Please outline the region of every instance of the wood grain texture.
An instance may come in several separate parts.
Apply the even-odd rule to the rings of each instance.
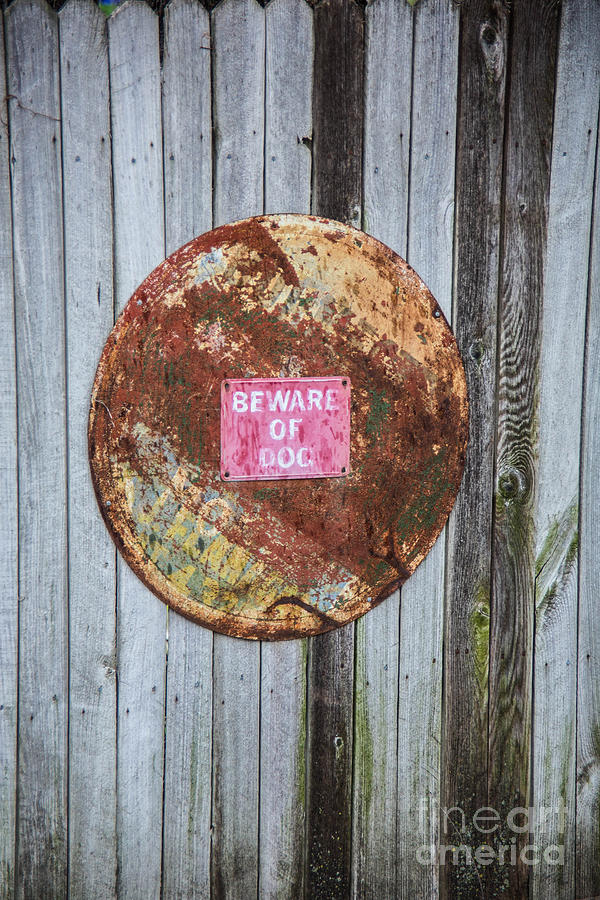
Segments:
[[[600,569],[598,565],[598,548],[600,544],[600,417],[600,122],[598,130],[592,129],[592,135],[596,134],[596,165],[588,290],[580,487],[579,597],[577,694],[576,871],[575,897],[582,900],[600,895],[600,751],[600,633],[598,627],[598,598],[600,594]]]
[[[258,805],[260,646],[251,642],[215,634],[214,640],[213,695],[213,791],[211,880],[212,898],[256,897],[258,873]]]
[[[212,633],[169,610],[167,701],[166,714],[162,900],[206,898],[210,896],[212,675]],[[212,158],[210,28],[209,16],[196,0],[173,0],[166,9],[164,24],[163,91],[163,123],[165,188],[166,253],[170,254],[192,238],[210,229],[212,224]]]
[[[213,789],[211,883],[213,898],[256,896],[258,881],[258,800],[260,737],[260,645],[215,634],[214,640],[213,695]],[[211,30],[213,45],[213,78],[214,192],[213,199],[214,225],[262,213],[263,203],[265,13],[255,0],[224,0],[211,15]]]
[[[211,27],[213,54],[214,195],[213,200],[214,226],[263,213],[264,96],[265,12],[256,0],[224,0],[211,14]]]
[[[294,898],[303,896],[306,762],[306,686],[307,640],[288,642],[264,642],[261,648],[260,723],[259,894],[260,898]],[[312,77],[314,46],[313,13],[306,3],[295,0],[274,0],[266,9],[265,127],[265,211],[311,212],[311,161],[310,138],[312,134]]]
[[[171,0],[165,12],[164,26],[163,77],[163,122],[165,189],[166,253],[169,255],[192,238],[212,228],[212,132],[211,109],[211,40],[209,15],[197,0]]]
[[[117,809],[119,893],[132,898],[158,897],[160,891],[161,871],[165,671],[166,607],[143,586],[130,569],[119,559],[117,608],[118,710]],[[113,168],[116,307],[120,311],[138,284],[164,257],[164,225],[160,77],[158,19],[145,3],[129,0],[109,19],[109,46],[113,148]]]
[[[69,113],[62,127],[67,345],[69,500],[69,622],[70,672],[69,697],[69,891],[71,898],[112,898],[116,891],[117,850],[116,841],[116,741],[115,550],[98,510],[89,474],[86,427],[90,391],[98,358],[113,321],[112,221],[108,60],[105,19],[94,3],[72,0],[60,11],[61,108]]]
[[[265,191],[264,204],[266,213],[310,213],[312,121],[312,78],[314,51],[313,12],[300,0],[272,0],[266,10],[265,137]]]
[[[68,674],[67,633],[66,440],[59,66],[56,16],[45,4],[36,0],[20,0],[7,12],[6,25],[13,201],[18,403],[19,537],[19,726],[17,836],[18,846],[17,897],[62,896],[66,893],[67,859],[67,771],[66,767]]]
[[[431,856],[439,837],[441,711],[445,528],[433,549],[402,590],[399,656],[398,753],[398,826],[399,878],[397,896],[408,899],[417,896],[438,897],[438,873]],[[451,320],[452,300],[452,254],[454,211],[454,151],[455,147],[459,14],[457,7],[447,0],[415,7],[409,203],[407,258],[431,289],[447,318]]]
[[[493,534],[493,568],[490,637],[489,724],[489,803],[495,810],[529,807],[530,787],[535,558],[534,529],[537,476],[540,332],[547,223],[558,9],[555,3],[539,0],[534,5],[514,2],[505,158],[503,239],[500,285],[499,383],[495,515]],[[517,865],[495,863],[490,868],[500,887],[517,900],[528,895],[529,867],[520,860]],[[517,835],[518,850],[528,842],[524,833]],[[497,833],[500,840],[515,837],[510,827],[507,834]]]
[[[565,4],[562,11],[555,94],[539,378],[540,385],[537,505],[535,511],[535,634],[533,718],[533,799],[535,808],[551,810],[545,820],[539,815],[532,834],[532,842],[546,851],[531,873],[531,895],[549,900],[573,898],[575,887],[576,669],[577,647],[578,507],[583,368],[588,267],[600,81],[600,59],[596,50],[600,27],[600,7],[596,4]],[[547,848],[564,846],[564,863],[549,861]]]
[[[17,412],[12,243],[12,230],[7,99],[0,106],[0,312],[4,325],[0,338],[0,453],[3,463],[0,473],[0,507],[3,511],[4,531],[0,561],[4,576],[0,600],[0,658],[2,662],[0,669],[0,898],[10,900],[14,897],[15,872],[16,778],[18,660],[18,545]],[[4,19],[0,15],[0,83],[3,95],[7,95],[4,41]]]
[[[349,896],[351,873],[351,816],[354,644],[354,623],[329,633],[309,639],[307,704],[308,711],[307,814],[306,842],[307,866],[305,881],[305,896],[311,900],[336,900]]]
[[[372,899],[394,895],[396,890],[397,862],[396,824],[398,661],[400,598],[398,591],[356,624],[356,669],[355,674],[352,886],[353,896]],[[413,15],[409,6],[390,0],[380,0],[366,9],[364,172],[364,195],[363,228],[406,258]]]
[[[0,372],[4,583],[0,609],[0,897],[107,897],[436,898],[506,897],[542,900],[600,897],[600,640],[598,636],[600,247],[598,3],[564,3],[561,13],[553,0],[466,0],[457,7],[444,0],[349,2],[223,0],[209,15],[200,0],[173,0],[164,13],[162,128],[158,20],[147,3],[129,1],[110,21],[110,99],[105,25],[92,0],[69,0],[56,19],[42,0],[16,0],[5,15],[9,111],[0,115],[0,303],[4,318]],[[221,222],[266,211],[307,211],[314,182],[312,211],[359,223],[370,232],[410,259],[452,319],[466,367],[471,407],[470,446],[462,489],[445,537],[398,596],[391,598],[353,626],[316,640],[258,645],[217,636],[212,634],[167,611],[120,562],[117,639],[114,550],[96,509],[88,476],[85,425],[93,369],[113,319],[111,151],[114,155],[115,305],[119,307],[168,250]],[[469,827],[477,807],[501,810],[528,805],[549,810],[519,841],[541,847],[538,867],[491,866],[431,866],[429,848],[456,838],[439,807],[459,806]],[[518,837],[505,825],[496,835],[460,834],[471,848]],[[565,865],[549,865],[542,852],[554,844],[565,845]],[[566,803],[566,832],[557,814]],[[169,651],[165,692],[165,637]]]
[[[349,895],[351,881],[353,713],[354,649],[355,625],[351,624],[334,632],[312,638],[309,642],[307,699],[308,757],[305,897],[315,900],[335,900]],[[356,225],[361,223],[362,193],[364,11],[353,3],[342,0],[325,0],[315,8],[315,48],[313,85],[313,213]]]
[[[459,839],[474,850],[487,839],[472,824],[476,811],[487,806],[487,735],[492,507],[489,498],[493,495],[496,375],[496,346],[505,88],[509,17],[507,4],[493,0],[474,0],[461,6],[460,55],[456,168],[455,290],[453,316],[454,328],[465,367],[469,399],[469,441],[462,484],[448,528],[447,589],[445,624],[442,808],[456,812],[441,815],[441,844],[455,844],[464,821],[466,829]],[[470,890],[474,897],[486,889],[487,866],[467,865],[461,856],[458,864],[441,867],[442,894],[450,898],[461,898]]]
[[[313,111],[314,132],[313,137],[313,204],[315,213],[360,227],[362,199],[362,154],[364,57],[364,11],[352,0],[323,0],[315,7],[315,47]]]
[[[364,194],[363,229],[385,243],[405,258],[407,251],[407,229],[412,67],[413,12],[407,5],[395,3],[391,0],[377,0],[366,8],[366,24],[364,104],[365,123],[364,130],[364,167],[363,174]]]
[[[358,898],[375,898],[395,896],[398,858],[396,832],[397,797],[397,730],[396,721],[398,701],[398,661],[400,598],[397,591],[356,623],[355,691],[353,748],[354,758],[352,836],[352,896]]]

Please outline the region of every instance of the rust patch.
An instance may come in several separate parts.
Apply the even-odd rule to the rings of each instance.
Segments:
[[[385,598],[410,575],[434,543],[452,507],[461,478],[467,434],[466,380],[454,337],[434,298],[413,270],[389,248],[349,226],[314,217],[287,215],[258,217],[218,228],[182,247],[149,275],[127,304],[104,348],[93,389],[89,425],[89,448],[93,479],[101,510],[121,553],[140,578],[162,599],[183,614],[211,628],[238,636],[274,639],[312,635],[351,621]],[[225,379],[283,377],[293,365],[295,375],[322,377],[346,373],[352,384],[351,473],[340,481],[321,478],[225,483],[220,478],[220,383]]]

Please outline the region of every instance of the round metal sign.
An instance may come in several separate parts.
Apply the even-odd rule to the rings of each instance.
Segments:
[[[453,505],[461,479],[467,436],[467,401],[464,371],[455,340],[433,296],[411,267],[387,247],[362,232],[330,220],[298,215],[257,217],[215,229],[179,249],[148,276],[127,304],[104,348],[93,388],[89,424],[89,449],[93,479],[102,514],[124,558],[145,584],[172,608],[203,625],[234,636],[267,639],[302,637],[343,625],[370,610],[404,582],[432,547]]]

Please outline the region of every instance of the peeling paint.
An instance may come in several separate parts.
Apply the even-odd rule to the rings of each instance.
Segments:
[[[408,265],[384,245],[350,227],[310,216],[264,216],[221,227],[190,242],[154,270],[133,295],[106,343],[95,380],[90,411],[89,442],[93,479],[102,513],[122,554],[139,577],[172,608],[218,631],[254,638],[289,638],[322,632],[354,619],[385,598],[410,575],[434,543],[454,502],[462,473],[467,431],[467,404],[464,371],[452,333],[430,292]],[[220,383],[226,379],[335,376],[342,371],[352,384],[350,455],[351,472],[340,479],[310,478],[275,481],[267,488],[259,482],[222,482],[220,470]]]

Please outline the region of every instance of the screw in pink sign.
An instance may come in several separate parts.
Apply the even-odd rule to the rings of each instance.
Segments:
[[[224,481],[331,477],[348,475],[350,468],[350,380],[345,376],[312,378],[228,379],[221,383],[221,476]]]

